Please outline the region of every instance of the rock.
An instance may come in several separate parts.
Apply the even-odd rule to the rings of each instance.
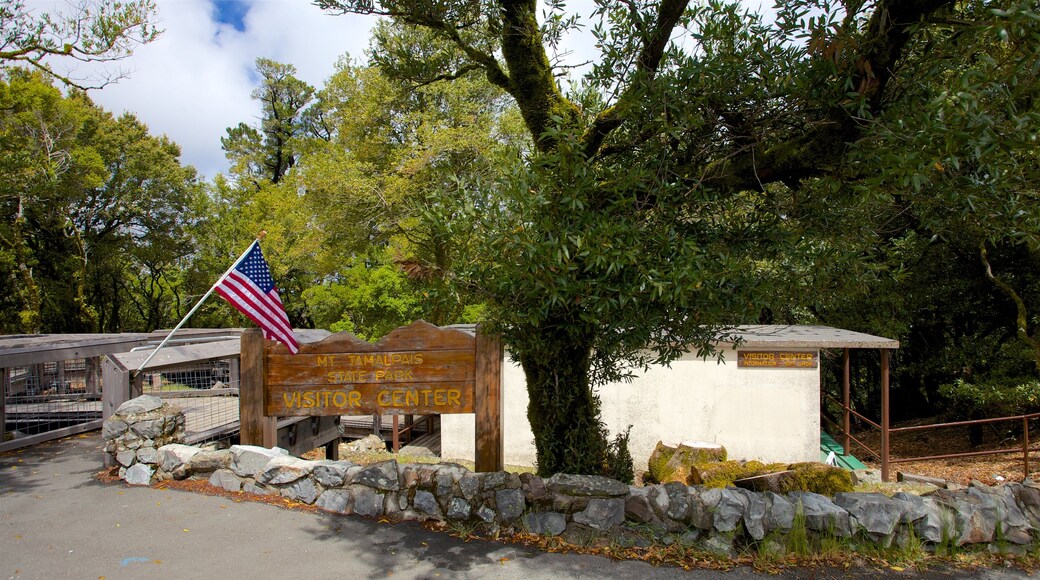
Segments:
[[[116,410],[114,414],[123,417],[131,415],[146,413],[160,408],[163,404],[162,398],[150,395],[142,395],[124,402]]]
[[[230,450],[219,450],[201,451],[190,458],[187,464],[187,469],[193,473],[202,473],[211,472],[216,470],[229,468],[232,462],[232,455]]]
[[[738,555],[733,545],[733,539],[727,534],[717,534],[708,537],[700,544],[701,548],[706,552],[727,558],[734,558]]]
[[[353,511],[356,514],[368,517],[376,517],[383,514],[384,494],[378,493],[372,488],[361,485],[352,485],[350,490],[354,498]]]
[[[291,483],[305,477],[311,473],[315,466],[313,462],[286,455],[279,455],[270,459],[266,465],[255,473],[256,483],[278,485]]]
[[[353,483],[363,485],[385,491],[396,491],[400,489],[398,474],[397,464],[396,460],[389,460],[374,464],[362,469],[353,479]]]
[[[129,467],[135,462],[136,458],[136,452],[133,450],[126,450],[116,453],[116,459],[119,464],[125,467]]]
[[[688,500],[690,509],[689,521],[690,525],[700,530],[707,531],[713,529],[713,514],[716,506],[719,502],[721,498],[721,490],[715,489],[702,490],[704,488],[690,488]]]
[[[464,498],[454,498],[449,502],[446,515],[448,519],[457,520],[465,520],[469,518],[471,513],[471,506]]]
[[[735,530],[743,518],[747,505],[747,499],[742,495],[730,489],[722,489],[720,500],[715,507],[713,525],[716,530],[720,532],[731,532]]]
[[[162,446],[158,450],[158,463],[163,471],[171,473],[185,465],[190,461],[192,457],[201,451],[196,447],[189,446],[181,444],[170,444]]]
[[[495,521],[496,511],[487,506],[482,505],[477,509],[476,514],[477,519],[481,520],[484,524],[491,524]]]
[[[238,475],[244,477],[254,477],[269,461],[275,457],[287,455],[287,451],[279,448],[268,449],[263,447],[248,445],[233,445],[230,449],[232,456],[231,468]]]
[[[690,512],[688,487],[684,483],[674,482],[664,483],[663,487],[668,497],[668,507],[665,513],[666,516],[678,522],[687,522]]]
[[[209,483],[214,486],[221,488],[227,491],[238,492],[242,490],[242,482],[230,469],[218,469],[212,473],[209,479]]]
[[[853,469],[851,472],[855,483],[863,483],[868,484],[881,483],[881,473],[880,469],[860,468],[862,469]]]
[[[847,537],[851,536],[851,530],[848,512],[836,505],[825,496],[811,492],[792,492],[787,495],[791,502],[795,504],[801,503],[807,526],[814,531],[822,533],[831,533],[840,537]]]
[[[446,473],[438,472],[434,478],[435,484],[435,493],[437,497],[443,499],[448,498],[453,495],[454,490],[455,480],[450,473]]]
[[[480,481],[476,474],[471,473],[467,473],[460,478],[458,482],[460,490],[467,500],[471,500],[476,496],[480,486]]]
[[[766,516],[768,508],[768,503],[764,495],[754,493],[741,489],[732,489],[731,492],[742,496],[747,502],[744,512],[743,519],[745,528],[750,536],[757,541],[763,539],[768,531],[766,527]]]
[[[899,500],[910,506],[904,513],[904,523],[912,524],[916,536],[924,542],[935,544],[942,542],[946,537],[956,535],[956,531],[953,528],[953,516],[947,514],[946,510],[932,497],[924,497],[903,492],[894,493],[893,499]]]
[[[316,506],[325,510],[338,513],[349,513],[352,498],[349,490],[339,489],[329,489],[322,493],[315,502]]]
[[[591,498],[585,510],[574,514],[572,521],[602,531],[609,530],[623,522],[625,513],[624,506],[624,500],[620,498]]]
[[[327,488],[334,487],[338,487],[344,484],[348,470],[356,464],[348,461],[332,461],[326,460],[318,462],[313,468],[312,473],[315,480],[323,486]]]
[[[166,418],[161,417],[156,419],[137,421],[130,425],[130,430],[142,438],[157,440],[169,435],[174,430],[171,423],[171,427],[168,431]]]
[[[787,531],[791,529],[796,511],[794,504],[786,497],[772,492],[767,492],[763,495],[768,506],[766,511],[765,522],[765,528],[767,532],[775,530]]]
[[[958,545],[973,543],[990,543],[994,538],[997,516],[997,502],[987,494],[980,492],[973,487],[966,490],[954,491],[940,489],[933,492],[930,496],[936,500],[939,504],[953,512],[954,519],[953,526],[947,525],[946,533],[957,535]]]
[[[1023,511],[1018,506],[1016,500],[1016,495],[1013,490],[1013,486],[1020,485],[1016,484],[1004,484],[991,487],[983,485],[975,488],[978,492],[986,494],[993,498],[997,504],[998,516],[1008,527],[1026,530],[1033,529]]]
[[[155,465],[158,461],[158,453],[156,449],[150,446],[148,447],[142,447],[136,450],[136,459],[140,462]]]
[[[363,438],[343,445],[344,449],[349,452],[383,452],[387,451],[385,442],[378,436],[371,434]]]
[[[524,473],[521,477],[523,488],[529,501],[536,504],[542,502],[550,497],[542,478],[530,473]]]
[[[627,520],[645,524],[650,523],[656,520],[654,512],[650,505],[649,496],[649,489],[645,488],[639,488],[633,486],[630,491],[625,501],[625,516]]]
[[[1016,502],[1031,525],[1035,529],[1040,529],[1040,488],[1033,485],[1031,480],[1027,480],[1027,485],[1015,484],[1009,486],[1015,496]]]
[[[243,492],[252,494],[257,495],[266,495],[269,493],[265,489],[256,485],[252,481],[243,482],[242,489]]]
[[[477,476],[481,481],[481,489],[486,492],[489,491],[494,491],[505,487],[509,478],[509,474],[505,472],[488,472],[478,474]]]
[[[113,440],[121,436],[127,432],[129,428],[128,424],[114,416],[104,421],[102,427],[102,434],[103,440],[108,441]]]
[[[127,469],[124,478],[127,483],[133,485],[148,485],[151,483],[151,479],[154,469],[146,464],[141,463],[137,463]]]
[[[523,514],[525,507],[525,500],[523,492],[518,489],[500,489],[495,492],[496,504],[499,518],[502,523],[509,524],[516,520]]]
[[[413,502],[414,508],[424,514],[438,518],[441,517],[441,510],[434,495],[427,491],[421,490],[417,490]]]
[[[563,533],[566,528],[567,524],[565,515],[557,512],[533,512],[525,515],[522,520],[524,528],[530,533],[538,535],[546,535],[557,536]]]
[[[288,486],[281,489],[281,495],[288,499],[308,504],[314,503],[318,496],[318,492],[312,480],[308,478],[304,478],[295,481]]]
[[[624,497],[628,491],[628,486],[616,480],[600,476],[561,474],[555,474],[545,482],[547,489],[552,492],[572,496],[609,498],[610,497]]]
[[[834,499],[834,503],[848,512],[852,518],[853,528],[862,528],[875,539],[891,536],[895,531],[902,519],[906,508],[900,500],[893,500],[879,493],[837,493]]]

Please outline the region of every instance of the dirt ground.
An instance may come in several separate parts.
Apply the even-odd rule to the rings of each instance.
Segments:
[[[1013,449],[1013,452],[971,457],[893,463],[890,468],[893,477],[898,472],[935,477],[962,484],[967,484],[975,480],[991,485],[1005,481],[1022,481],[1025,476],[1023,457],[1023,445],[1022,428],[1011,429],[1009,423],[985,425],[981,427],[981,444],[972,447],[970,429],[966,427],[954,427],[915,432],[893,433],[890,440],[892,459],[899,459],[961,453]],[[1040,426],[1034,426],[1029,435],[1030,446],[1029,461],[1030,477],[1040,481]],[[857,432],[854,436],[876,450],[880,448],[880,431]],[[880,462],[872,459],[869,454],[853,444],[853,455],[871,467],[880,468]],[[936,417],[892,425],[896,427],[933,424],[940,422]]]

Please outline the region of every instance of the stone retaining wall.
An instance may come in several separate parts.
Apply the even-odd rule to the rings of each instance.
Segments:
[[[538,534],[558,535],[578,544],[605,537],[622,545],[649,545],[654,542],[686,542],[722,555],[735,554],[740,547],[757,544],[782,551],[791,529],[803,527],[814,537],[832,536],[887,547],[917,539],[927,548],[941,544],[990,544],[994,550],[1025,550],[1040,527],[1040,485],[1011,483],[995,487],[975,485],[963,490],[938,490],[924,497],[900,492],[891,498],[875,493],[841,493],[832,498],[808,492],[756,493],[737,488],[711,489],[674,483],[644,487],[630,486],[604,477],[558,474],[549,478],[504,472],[474,473],[457,464],[409,464],[390,460],[364,467],[347,461],[311,461],[289,456],[285,450],[239,445],[225,450],[209,451],[177,443],[158,446],[150,480],[130,479],[131,469],[121,473],[130,484],[167,479],[203,479],[230,492],[277,495],[333,512],[399,520],[437,520],[498,529],[515,528]],[[114,439],[139,431],[134,423]],[[106,438],[120,430],[106,425]],[[127,422],[127,414],[113,420]],[[121,445],[110,446],[118,455]]]
[[[119,465],[119,477],[133,484],[147,484],[153,476],[158,458],[157,449],[171,443],[180,443],[184,441],[185,418],[181,409],[169,404],[154,396],[145,395],[125,402],[119,406],[113,415],[103,423],[102,434],[105,441],[106,466]]]

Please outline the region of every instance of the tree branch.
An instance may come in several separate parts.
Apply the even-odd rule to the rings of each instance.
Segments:
[[[994,275],[988,256],[985,241],[979,243],[979,251],[980,259],[983,265],[986,278],[990,280],[1013,301],[1016,307],[1016,331],[1018,338],[1033,349],[1037,369],[1040,370],[1040,341],[1030,335],[1028,329],[1028,313],[1025,303],[1021,297],[1008,283]]]
[[[688,0],[664,0],[659,6],[653,29],[649,35],[644,37],[643,48],[637,60],[637,70],[629,85],[619,98],[617,104],[604,110],[599,113],[583,137],[586,155],[592,157],[598,153],[603,142],[607,135],[622,124],[637,103],[638,88],[641,82],[650,81],[655,77],[671,34],[687,6]]]
[[[849,144],[860,136],[864,128],[844,106],[837,105],[816,122],[807,122],[808,129],[785,142],[764,150],[757,146],[747,147],[743,152],[711,164],[697,174],[684,177],[704,186],[728,191],[761,190],[769,183],[780,182],[795,186],[800,180],[829,173],[839,164]],[[851,81],[866,101],[871,115],[877,118],[884,112],[888,85],[895,76],[896,68],[910,40],[913,29],[934,12],[953,4],[953,0],[884,0],[879,3],[866,26],[863,40],[858,43],[859,50],[844,63],[854,72]]]

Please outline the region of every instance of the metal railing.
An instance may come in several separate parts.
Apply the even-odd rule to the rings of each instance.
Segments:
[[[27,366],[0,368],[0,419],[3,423],[2,437],[0,449],[14,448],[84,431],[99,427],[102,416],[100,366],[96,358],[79,358],[38,363]]]
[[[850,401],[849,372],[848,352],[844,361],[843,398],[839,400],[830,394],[825,394],[826,398],[837,405],[841,409],[842,425],[823,414],[822,418],[837,428],[843,454],[850,455],[854,442],[861,449],[881,463],[882,480],[887,481],[891,465],[939,459],[949,459],[1018,453],[1022,453],[1022,469],[1025,478],[1030,476],[1030,453],[1040,451],[1040,448],[1030,448],[1030,421],[1040,418],[1040,413],[941,423],[934,423],[930,425],[914,425],[903,427],[890,427],[888,419],[888,385],[886,379],[882,388],[882,419],[879,423],[855,411]],[[966,427],[1020,421],[1022,430],[1022,444],[1016,447],[940,454],[891,457],[891,435],[896,434],[959,427]],[[852,435],[852,417],[881,432],[881,447],[876,450]]]
[[[155,395],[183,410],[186,422],[185,435],[187,444],[195,444],[231,438],[237,434],[239,417],[239,390],[238,361],[237,356],[219,359],[195,362],[144,372],[140,376],[141,394]]]

